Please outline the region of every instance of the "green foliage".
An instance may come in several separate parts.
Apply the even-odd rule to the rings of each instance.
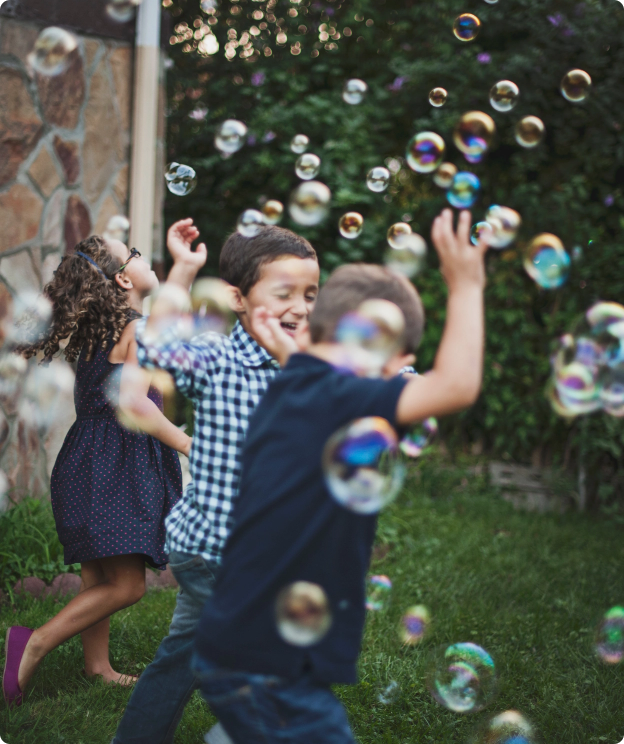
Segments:
[[[319,252],[324,274],[345,261],[382,261],[388,225],[408,218],[414,230],[428,237],[432,219],[447,202],[430,177],[411,172],[402,159],[407,141],[417,131],[434,130],[447,141],[447,159],[481,177],[482,194],[473,214],[480,219],[490,203],[502,203],[520,211],[524,224],[513,249],[488,255],[487,347],[483,393],[476,407],[444,424],[444,436],[456,445],[481,441],[488,451],[526,461],[538,450],[545,461],[575,467],[579,457],[578,423],[568,424],[555,417],[543,395],[552,341],[597,299],[621,300],[624,294],[622,229],[624,225],[624,89],[620,83],[624,60],[624,10],[612,0],[509,0],[493,5],[470,1],[354,0],[341,3],[277,0],[220,2],[210,25],[220,44],[217,55],[202,57],[192,50],[194,41],[170,45],[168,157],[195,166],[200,184],[190,197],[167,199],[167,219],[193,215],[210,249],[208,272],[217,273],[219,248],[243,209],[255,206],[262,197],[286,200],[296,181],[289,141],[297,133],[306,133],[323,162],[319,177],[333,190],[332,215],[318,228],[301,228],[286,219],[283,223],[308,237]],[[563,289],[546,292],[535,286],[522,269],[522,251],[533,235],[553,231],[569,249],[580,245],[584,253]],[[592,417],[591,429],[599,434],[586,439],[585,459],[602,472],[618,472],[617,478],[589,483],[595,498],[602,486],[614,486],[608,502],[621,495],[622,459],[619,448],[604,445],[606,432],[621,442],[624,426],[602,414]],[[452,144],[452,131],[462,111],[482,109],[494,118],[498,132],[492,151],[481,164],[468,165]],[[424,371],[432,364],[444,318],[445,293],[433,249],[426,269],[415,281],[427,309],[428,325],[417,366]],[[225,117],[245,120],[253,143],[224,160],[213,146],[214,129]],[[576,67],[589,71],[594,83],[590,98],[582,104],[568,103],[558,91],[562,75]],[[528,114],[540,116],[546,125],[546,140],[532,151],[519,148],[513,137],[514,122]],[[517,108],[505,114],[494,111],[488,103],[488,89],[499,79],[512,79],[522,90]],[[365,172],[392,157],[402,163],[386,194],[374,194],[365,187]],[[451,30],[454,17],[465,10],[475,12],[482,21],[482,32],[472,44],[456,41]],[[208,21],[195,0],[167,0],[175,25]],[[340,237],[335,225],[346,210],[359,210],[367,220],[361,237],[351,242]],[[223,55],[229,34],[240,36],[258,22],[250,16],[260,10],[268,28],[239,48],[231,62]],[[370,91],[361,106],[350,106],[341,101],[341,86],[350,76],[365,79]],[[428,105],[428,91],[439,84],[449,90],[448,104],[438,110]],[[209,109],[204,122],[188,117],[201,108]],[[176,25],[176,39],[189,36],[183,25]],[[288,41],[277,44],[277,24]]]
[[[35,576],[49,583],[59,573],[71,571],[79,573],[80,565],[65,566],[63,558],[63,549],[58,539],[50,503],[32,499],[26,499],[0,515],[0,588],[13,597],[12,589],[19,579]]]

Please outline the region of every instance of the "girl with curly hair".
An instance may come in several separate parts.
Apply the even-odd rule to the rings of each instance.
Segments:
[[[76,420],[67,435],[53,470],[51,482],[52,506],[66,565],[81,562],[81,585],[79,593],[56,616],[35,631],[18,626],[8,629],[3,689],[7,703],[20,705],[25,688],[42,659],[60,644],[81,632],[86,676],[100,676],[107,682],[129,685],[137,679],[114,671],[109,660],[109,619],[112,614],[139,601],[145,592],[145,562],[164,571],[168,559],[164,551],[164,519],[183,490],[177,450],[188,455],[191,439],[163,416],[161,394],[143,378],[137,387],[135,326],[144,300],[158,285],[158,278],[139,254],[119,241],[93,236],[77,245],[73,253],[65,256],[44,292],[53,305],[52,326],[45,337],[20,351],[29,358],[42,351],[45,362],[51,360],[62,349],[68,362],[78,361],[75,388]],[[144,435],[121,427],[110,400],[130,398],[132,412],[139,413]]]

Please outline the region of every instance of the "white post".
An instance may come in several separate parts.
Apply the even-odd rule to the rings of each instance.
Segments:
[[[136,28],[133,125],[130,200],[130,247],[135,247],[151,263],[154,216],[158,103],[159,89],[161,0],[142,0],[138,10]]]

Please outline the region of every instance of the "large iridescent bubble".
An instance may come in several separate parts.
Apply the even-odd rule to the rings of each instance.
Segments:
[[[604,616],[597,629],[594,648],[598,657],[608,664],[616,664],[624,661],[624,607],[617,606],[610,609]]]
[[[447,192],[447,199],[452,206],[458,209],[468,209],[474,205],[479,195],[480,187],[480,180],[475,174],[468,172],[458,172],[455,176],[451,185]]]
[[[548,233],[542,233],[533,238],[526,249],[524,261],[524,267],[529,276],[541,287],[545,289],[555,289],[561,287],[567,280],[569,273],[571,261],[560,239],[555,235]]]
[[[406,152],[406,160],[410,168],[415,171],[421,173],[430,173],[439,168],[443,161],[446,149],[445,143],[442,137],[434,132],[423,131],[413,136],[409,141]]]
[[[480,30],[481,22],[478,17],[473,14],[467,13],[463,13],[455,19],[453,26],[453,32],[456,38],[464,42],[469,42],[474,40],[477,36]]]
[[[427,684],[432,695],[437,702],[450,710],[459,713],[476,712],[482,709],[491,701],[496,689],[496,677],[494,661],[488,652],[477,644],[468,642],[454,644],[446,648],[438,649],[433,655],[429,665]]]
[[[533,726],[522,714],[514,710],[507,710],[492,718],[486,725],[481,727],[473,740],[473,744],[536,744],[537,740]]]
[[[429,447],[438,432],[438,423],[436,417],[429,417],[418,424],[405,435],[400,443],[400,448],[403,453],[410,457],[415,458],[420,456],[427,447]]]
[[[456,146],[464,155],[476,158],[482,157],[487,151],[491,145],[496,132],[496,127],[494,121],[489,115],[479,111],[470,111],[461,116],[454,130],[453,139]]]

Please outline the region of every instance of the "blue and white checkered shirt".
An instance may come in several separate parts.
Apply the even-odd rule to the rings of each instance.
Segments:
[[[241,471],[241,453],[250,417],[280,367],[267,351],[258,345],[238,322],[228,337],[208,334],[185,341],[173,338],[157,345],[145,342],[143,322],[137,330],[138,356],[140,366],[163,369],[171,374],[178,389],[191,400],[195,411],[194,435],[189,459],[192,481],[166,519],[167,539],[166,549],[200,555],[209,560],[220,562],[221,553],[232,526],[231,515],[234,500],[238,494]]]

